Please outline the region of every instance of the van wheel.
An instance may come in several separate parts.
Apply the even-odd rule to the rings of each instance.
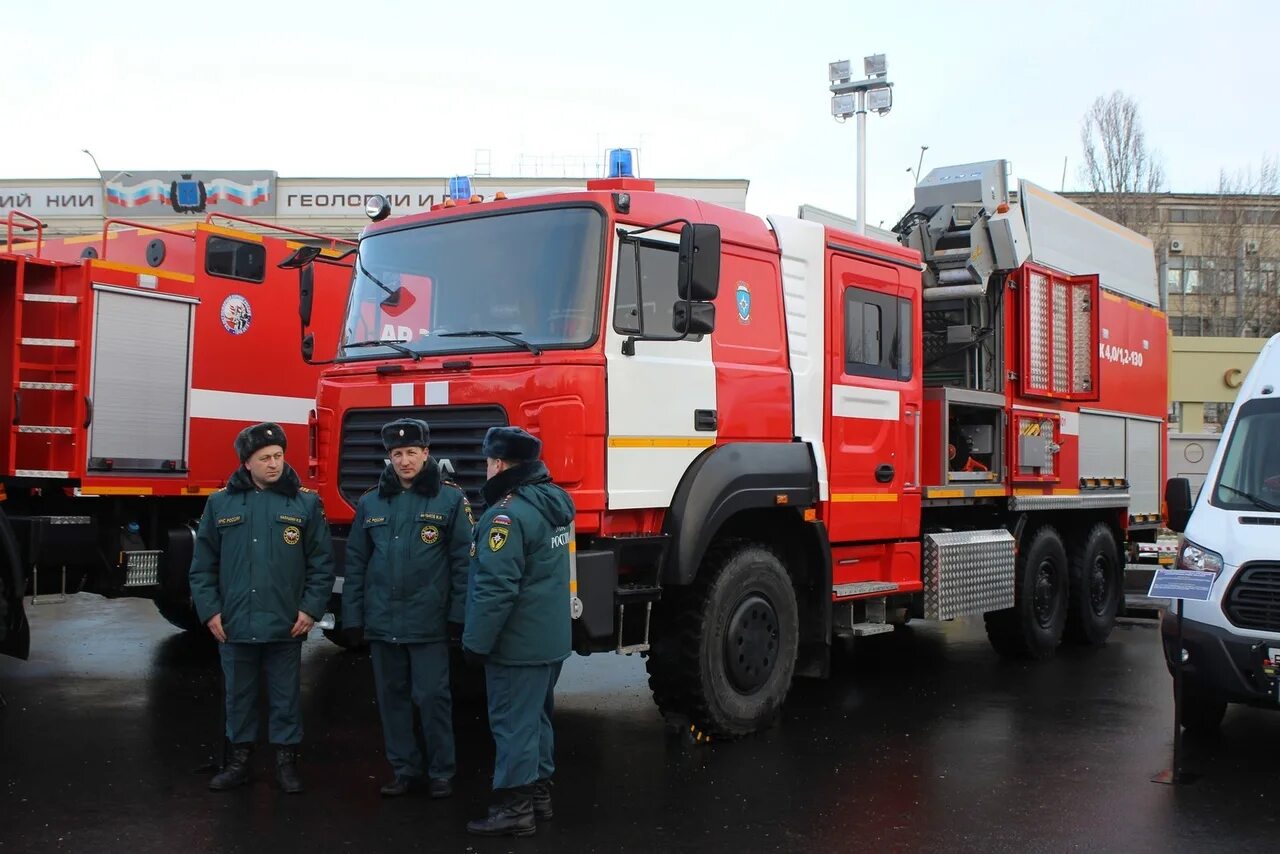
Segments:
[[[1090,530],[1082,548],[1072,551],[1070,571],[1070,599],[1067,614],[1066,637],[1073,642],[1098,646],[1104,644],[1114,627],[1122,596],[1123,572],[1114,535],[1107,525],[1099,522]]]
[[[1027,544],[1019,549],[1015,570],[1015,604],[1013,608],[983,614],[989,641],[1000,655],[1011,658],[1045,659],[1052,656],[1061,641],[1066,621],[1069,590],[1067,556],[1062,540],[1056,529],[1047,524],[1035,530]]]
[[[738,737],[760,730],[774,721],[792,684],[798,649],[798,607],[791,579],[778,556],[766,546],[734,539],[714,546],[703,562],[697,582],[664,610],[660,625],[668,631],[656,638],[646,662],[655,699],[669,721],[686,719],[698,731],[718,737]]]
[[[1225,715],[1227,704],[1226,699],[1212,689],[1184,676],[1181,718],[1181,724],[1187,732],[1199,735],[1207,735],[1217,732]]]

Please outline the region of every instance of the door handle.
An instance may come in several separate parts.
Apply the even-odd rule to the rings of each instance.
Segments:
[[[875,475],[877,482],[882,483],[890,483],[894,478],[895,470],[893,466],[889,464],[881,464],[876,468]]]

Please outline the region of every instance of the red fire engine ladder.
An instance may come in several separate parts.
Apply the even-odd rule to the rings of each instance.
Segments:
[[[82,390],[81,373],[83,337],[81,305],[85,266],[32,258],[18,260],[13,308],[12,363],[13,404],[8,447],[9,474],[17,477],[66,479],[79,475],[80,450],[87,420],[88,401],[81,410]]]

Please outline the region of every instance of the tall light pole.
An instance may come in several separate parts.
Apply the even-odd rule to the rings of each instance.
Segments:
[[[851,79],[851,62],[847,60],[829,63],[829,79],[832,96],[831,110],[834,117],[842,121],[853,115],[857,115],[857,233],[866,234],[866,114],[870,109],[884,116],[892,107],[892,84],[887,79],[887,63],[884,53],[864,57],[864,71],[866,79],[855,81]]]
[[[104,223],[107,218],[107,184],[119,177],[132,177],[130,172],[122,171],[115,174],[111,179],[107,179],[100,168],[96,158],[90,150],[86,148],[81,151],[91,158],[100,181],[101,197],[101,210]]]

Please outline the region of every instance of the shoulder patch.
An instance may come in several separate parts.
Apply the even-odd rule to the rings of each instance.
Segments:
[[[493,526],[488,535],[488,544],[491,551],[496,552],[502,549],[505,545],[509,537],[509,531],[506,527]]]
[[[509,527],[511,524],[511,519],[508,515],[502,514],[497,514],[492,518],[491,523],[492,526],[505,526]]]
[[[305,493],[315,494],[315,490],[304,486],[300,486],[299,489],[300,492]]]

